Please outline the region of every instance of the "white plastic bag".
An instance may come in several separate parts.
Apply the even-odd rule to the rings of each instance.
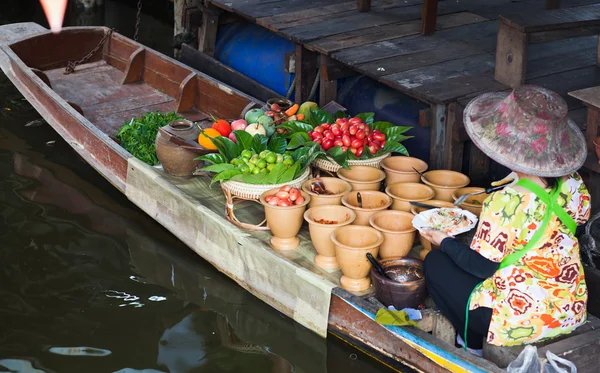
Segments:
[[[543,373],[577,373],[577,368],[572,362],[565,359],[559,357],[553,353],[547,350],[546,355],[547,361],[543,367]],[[560,367],[559,364],[563,365],[565,367]],[[565,369],[569,367],[569,370]]]
[[[537,349],[535,346],[527,345],[521,352],[515,360],[510,363],[506,369],[508,373],[538,373],[542,372],[542,366],[539,360],[537,353]]]

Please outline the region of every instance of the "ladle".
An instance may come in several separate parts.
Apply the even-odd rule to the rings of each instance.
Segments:
[[[366,256],[367,258],[371,263],[377,271],[380,274],[386,278],[393,281],[387,274],[384,269],[378,261],[369,253],[367,253]]]
[[[423,179],[427,180],[423,172],[418,171],[415,167],[412,167],[412,169],[416,172],[422,177],[423,177]]]

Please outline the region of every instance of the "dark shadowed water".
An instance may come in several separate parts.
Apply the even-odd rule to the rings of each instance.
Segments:
[[[322,339],[251,295],[199,257],[132,204],[79,157],[40,117],[0,72],[0,371],[21,372],[145,372],[182,372],[357,373],[392,372],[387,368],[333,337]],[[105,9],[128,16],[133,13],[131,7],[108,1]],[[164,29],[169,33],[160,42],[153,36],[154,44],[169,48],[171,26],[160,24],[153,31]],[[0,21],[26,21],[41,16],[16,12]],[[117,22],[118,17],[108,21],[105,14],[89,24]]]

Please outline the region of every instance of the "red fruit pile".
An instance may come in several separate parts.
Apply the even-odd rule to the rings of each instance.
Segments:
[[[386,142],[386,135],[377,130],[373,130],[359,118],[338,118],[334,124],[323,123],[307,133],[313,139],[311,140],[320,144],[325,152],[336,146],[340,146],[344,152],[350,150],[355,156],[360,157],[365,150],[366,145],[370,154],[375,155],[378,151],[382,149]]]
[[[301,195],[300,190],[296,188],[292,188],[288,185],[284,185],[286,186],[281,187],[277,193],[271,195],[265,196],[265,201],[269,204],[274,206],[287,207],[295,205],[302,205],[305,201],[304,197]]]

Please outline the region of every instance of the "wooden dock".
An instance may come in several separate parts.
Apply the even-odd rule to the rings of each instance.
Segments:
[[[516,42],[511,34],[498,34],[501,15],[511,19],[521,14],[534,14],[525,21],[537,23],[536,29],[524,25],[524,61],[512,61],[514,50],[508,51],[510,65],[505,75],[509,77],[515,75],[514,70],[522,67],[524,83],[538,84],[558,92],[568,101],[571,118],[583,126],[586,114],[582,102],[568,96],[567,92],[600,84],[600,69],[597,65],[597,6],[598,0],[545,1],[539,0],[439,0],[435,19],[435,32],[426,36],[422,32],[426,22],[421,15],[431,18],[431,0],[374,0],[368,1],[346,0],[206,0],[203,12],[203,25],[199,32],[199,50],[211,55],[220,17],[238,17],[262,26],[295,43],[296,99],[301,100],[307,97],[319,70],[321,103],[328,102],[336,97],[336,79],[356,73],[363,74],[429,105],[431,109],[420,112],[421,124],[432,128],[430,167],[462,170],[464,154],[470,154],[468,171],[475,185],[485,182],[489,172],[489,159],[470,143],[462,125],[462,110],[471,98],[483,92],[510,89],[508,80],[499,78],[495,60]],[[363,2],[370,3],[369,11],[361,12],[358,7]],[[539,29],[544,22],[551,22],[551,26]]]

